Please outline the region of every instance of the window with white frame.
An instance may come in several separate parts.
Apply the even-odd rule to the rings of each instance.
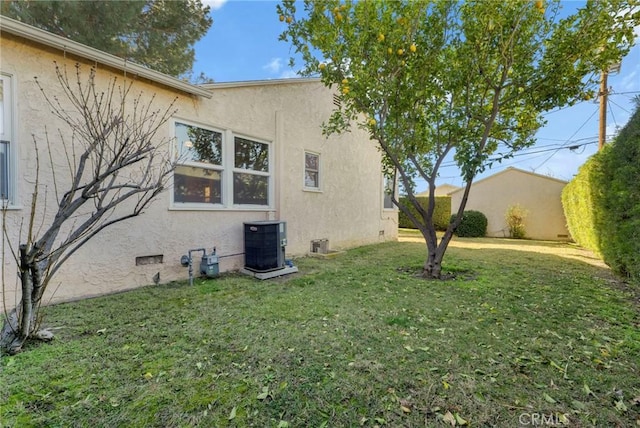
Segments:
[[[269,144],[248,139],[236,136],[234,139],[234,161],[233,184],[233,203],[236,205],[252,205],[269,206],[269,187],[270,179],[269,156]]]
[[[394,209],[395,207],[393,203],[392,198],[396,193],[396,186],[393,178],[384,177],[384,196],[383,209]]]
[[[0,200],[11,203],[14,199],[13,190],[14,186],[13,179],[14,181],[13,172],[14,170],[13,153],[15,149],[12,131],[12,92],[11,79],[9,75],[0,74]]]
[[[223,132],[192,125],[176,122],[175,127],[176,148],[179,164],[175,167],[173,189],[175,203],[222,204],[223,186]]]
[[[175,121],[175,145],[178,162],[174,172],[173,201],[175,207],[216,208],[239,206],[269,207],[270,203],[271,177],[269,143],[259,141],[246,137],[237,136],[228,131]]]
[[[319,154],[314,153],[310,152],[305,152],[304,187],[309,189],[320,190],[320,158]]]

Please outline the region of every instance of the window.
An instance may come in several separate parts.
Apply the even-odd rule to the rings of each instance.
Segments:
[[[392,200],[392,196],[396,194],[396,187],[393,178],[384,177],[384,196],[383,209],[393,209],[395,208]]]
[[[11,109],[12,111],[12,95],[11,79],[9,76],[0,74],[0,200],[11,203],[14,198],[13,190],[14,188],[14,171],[14,144],[12,132],[13,127]]]
[[[174,173],[174,202],[181,203],[222,204],[223,177],[222,158],[223,133],[216,131],[176,122],[175,127],[175,132],[178,160],[180,164],[176,166]]]
[[[237,205],[269,205],[269,145],[267,144],[239,137],[234,137],[234,146],[233,203]]]
[[[305,153],[304,187],[308,189],[315,189],[319,190],[320,186],[319,177],[320,179],[319,173],[320,159],[318,154],[307,152]]]
[[[270,194],[271,180],[269,144],[238,136],[234,136],[232,132],[212,129],[175,121],[175,149],[178,162],[174,172],[173,202],[176,206],[202,208],[213,207],[221,208],[233,205],[245,205],[265,207],[270,205]]]

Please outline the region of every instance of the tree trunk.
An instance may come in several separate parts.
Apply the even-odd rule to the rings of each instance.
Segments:
[[[22,293],[20,305],[12,310],[5,318],[4,324],[0,334],[0,350],[12,354],[20,352],[26,340],[35,330],[37,326],[36,317],[41,295],[39,286],[34,286],[34,280],[39,280],[40,276],[37,273],[37,267],[30,256],[27,250],[27,245],[22,244],[19,248],[20,264],[20,276]]]
[[[425,218],[425,223],[429,226],[420,228],[427,244],[427,257],[424,264],[422,276],[429,279],[441,279],[442,275],[442,261],[454,232],[462,220],[462,216],[467,202],[472,180],[468,180],[466,184],[462,199],[454,222],[450,223],[439,243],[435,234],[435,229],[432,219],[432,209],[428,212],[429,216]],[[432,189],[433,184],[430,184],[430,199],[434,199],[434,193]]]

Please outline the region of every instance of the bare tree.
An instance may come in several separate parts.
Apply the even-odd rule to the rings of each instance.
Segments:
[[[13,354],[20,351],[28,338],[51,339],[52,335],[48,330],[39,330],[40,320],[39,312],[45,290],[58,270],[74,253],[103,229],[141,214],[165,187],[168,178],[174,166],[168,157],[167,140],[158,137],[158,130],[174,113],[175,100],[165,108],[158,109],[154,106],[155,95],[145,102],[142,93],[132,94],[133,82],[112,78],[104,90],[97,88],[95,69],[91,69],[87,77],[83,77],[80,66],[76,65],[75,75],[69,76],[66,68],[56,65],[56,77],[62,89],[61,97],[49,95],[41,83],[35,80],[53,114],[69,128],[66,133],[58,132],[61,141],[55,145],[64,151],[67,168],[55,168],[53,159],[55,154],[50,137],[46,135],[47,152],[53,177],[51,190],[41,182],[41,159],[38,141],[35,136],[36,176],[28,221],[21,233],[18,249],[10,242],[6,219],[7,213],[3,209],[3,238],[9,251],[16,260],[21,288],[21,300],[15,308],[8,313],[5,301],[5,319],[0,335],[0,350]],[[46,215],[47,195],[53,190],[58,209],[53,218]],[[61,173],[69,176],[61,181]]]

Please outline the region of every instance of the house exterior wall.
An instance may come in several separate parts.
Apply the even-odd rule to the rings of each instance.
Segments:
[[[143,100],[155,96],[154,106],[168,106],[177,96],[175,116],[160,128],[160,136],[167,140],[175,139],[174,122],[179,121],[222,130],[227,136],[239,135],[254,138],[270,145],[271,196],[269,207],[240,207],[229,204],[208,209],[196,209],[173,203],[172,188],[162,193],[143,215],[105,229],[72,256],[60,270],[49,287],[48,294],[56,293],[48,302],[62,301],[114,292],[151,284],[155,275],[159,275],[161,283],[187,278],[187,269],[180,265],[180,257],[191,249],[216,247],[222,272],[241,268],[244,263],[243,222],[262,220],[282,220],[287,222],[288,241],[287,258],[308,254],[312,239],[329,239],[331,249],[340,249],[397,238],[397,211],[383,209],[383,181],[378,150],[365,133],[356,129],[351,133],[327,138],[321,134],[321,123],[327,120],[333,107],[331,92],[318,81],[304,80],[261,84],[213,85],[211,100],[181,92],[144,79],[136,79],[133,94],[143,93]],[[46,156],[46,132],[51,140],[58,188],[65,188],[64,167],[68,162],[59,142],[58,129],[70,141],[63,124],[53,116],[34,80],[34,75],[49,95],[62,95],[55,75],[54,61],[74,75],[76,63],[80,63],[83,76],[96,64],[98,85],[105,86],[116,75],[120,81],[130,78],[117,70],[2,32],[0,71],[12,78],[14,93],[13,109],[15,137],[11,147],[17,151],[15,179],[16,197],[6,216],[8,239],[16,248],[30,214],[30,200],[35,180],[35,162],[34,139],[40,144],[40,189],[47,189],[46,210],[42,207],[36,212],[46,225],[56,211],[52,180]],[[309,191],[304,188],[304,151],[319,154],[321,163],[319,191]],[[10,308],[16,300],[15,261],[8,253],[3,258],[6,285],[3,297]],[[162,263],[136,266],[136,257],[162,256]]]
[[[528,213],[525,222],[526,237],[534,239],[549,240],[568,240],[569,236],[561,202],[561,193],[567,182],[512,168],[507,169],[477,182],[472,185],[465,210],[476,210],[482,212],[488,219],[487,236],[496,237],[508,237],[509,233],[505,217],[508,207],[519,203]],[[462,189],[450,194],[452,207],[452,211],[460,205],[463,193]]]

